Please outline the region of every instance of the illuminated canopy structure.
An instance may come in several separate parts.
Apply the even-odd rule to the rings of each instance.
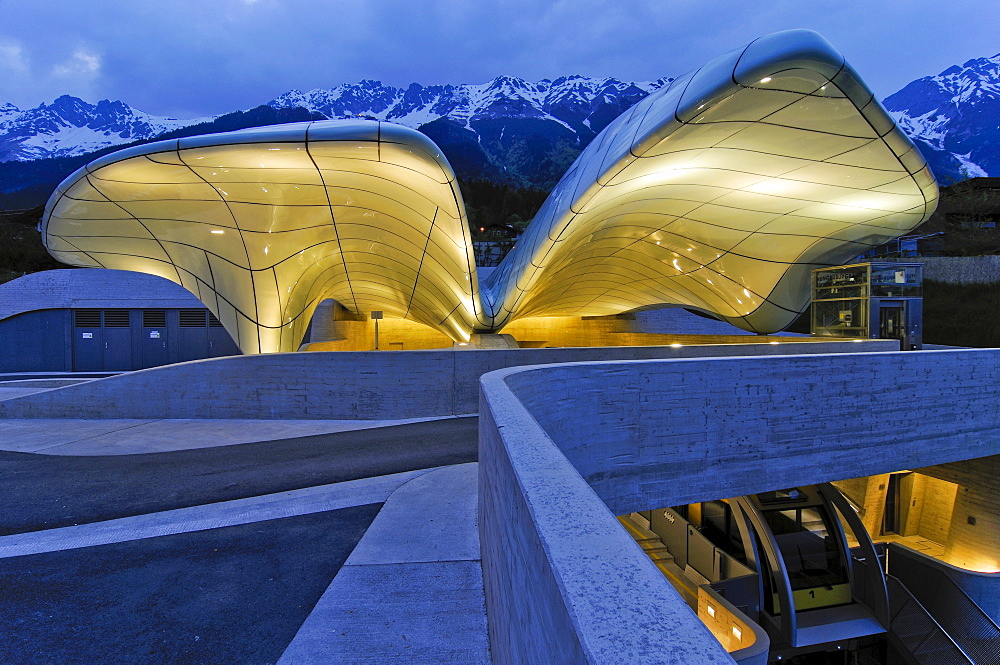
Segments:
[[[425,323],[461,341],[475,331],[496,331],[516,318],[551,315],[608,315],[644,307],[679,305],[705,310],[751,332],[773,332],[787,326],[808,305],[810,269],[843,262],[917,226],[934,211],[938,187],[923,158],[836,49],[813,31],[786,31],[759,39],[671,82],[624,113],[595,138],[559,182],[518,243],[479,289],[462,201],[451,169],[435,145],[418,132],[381,122],[332,121],[273,127],[148,144],[100,158],[67,178],[49,201],[44,222],[44,242],[54,256],[67,263],[151,272],[185,285],[213,310],[245,352],[295,350],[316,304],[328,297],[359,313],[375,310]]]
[[[159,142],[121,151],[92,162],[66,179],[50,200],[44,223],[44,241],[51,254],[65,263],[153,273],[184,285],[214,312],[245,353],[297,349],[317,303],[331,297],[356,312],[378,311],[427,324],[457,339],[468,339],[469,331],[484,324],[475,319],[478,296],[470,236],[454,174],[436,146],[422,134],[400,126],[368,121],[335,121],[287,125]]]

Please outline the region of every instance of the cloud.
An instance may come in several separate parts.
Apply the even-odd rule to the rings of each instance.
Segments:
[[[55,65],[51,70],[53,75],[57,77],[76,77],[80,76],[93,77],[97,76],[101,67],[101,59],[99,55],[82,49],[77,49],[66,62]]]
[[[20,74],[28,71],[28,66],[25,60],[23,47],[18,43],[10,41],[0,41],[0,71],[3,75]]]

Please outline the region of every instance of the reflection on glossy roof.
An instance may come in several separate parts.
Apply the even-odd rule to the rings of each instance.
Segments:
[[[934,211],[938,188],[924,160],[840,54],[816,32],[790,31],[766,36],[714,60],[643,99],[599,134],[564,175],[503,264],[479,288],[463,204],[451,168],[435,144],[416,131],[381,122],[331,121],[278,126],[148,144],[100,158],[67,178],[48,202],[44,239],[52,255],[66,263],[152,272],[184,285],[214,311],[245,352],[295,350],[317,302],[330,297],[359,314],[374,310],[424,323],[462,341],[474,331],[498,330],[516,318],[549,315],[605,315],[669,303],[704,310],[749,331],[772,332],[787,326],[807,306],[810,269],[844,262],[917,226]]]

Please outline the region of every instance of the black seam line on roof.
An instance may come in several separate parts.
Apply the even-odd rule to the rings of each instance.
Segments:
[[[411,304],[419,282],[423,265],[434,229],[434,225],[436,220],[439,208],[436,208],[434,215],[427,232],[426,241],[423,249],[420,255],[420,259],[412,287],[410,291],[410,296],[408,300],[404,317],[405,319],[409,313]]]
[[[51,209],[47,209],[47,214],[44,214],[42,231],[43,245],[47,248],[47,240],[49,236],[49,221],[51,220],[53,212],[57,209],[59,205],[66,196],[66,192],[61,192],[59,197],[56,201],[56,203],[52,205]]]
[[[423,230],[404,219],[377,209],[365,206],[343,205],[336,205],[332,207],[354,210],[375,212],[410,228],[419,235],[424,235]],[[149,221],[162,221],[188,223],[227,228],[239,228],[237,227],[228,227],[213,222],[165,217],[152,217],[144,215],[140,218]],[[321,228],[327,224],[318,224],[310,226],[298,227],[276,231],[245,228],[240,230],[245,233],[269,234],[276,233],[288,233],[317,228]],[[217,204],[218,200],[194,199],[145,199],[140,201],[126,201],[118,202],[123,204],[164,202],[168,203],[198,201]],[[231,201],[241,205],[259,205],[274,208],[289,207],[312,208],[321,209],[325,211],[329,210],[329,206],[320,204],[303,206],[271,206],[271,204]],[[408,205],[400,203],[401,207],[413,212],[415,219],[432,221]],[[85,221],[100,221],[131,220],[136,218],[135,216],[116,218],[102,218],[98,220],[82,220]],[[452,238],[445,233],[445,238],[452,242],[456,249],[461,249],[460,245],[454,242]],[[350,224],[368,226],[372,225],[356,222],[344,222]],[[434,242],[436,246],[443,247],[440,243]],[[98,201],[103,204],[109,201]],[[57,219],[66,219],[61,216]]]
[[[225,206],[233,222],[234,227],[237,231],[247,259],[247,267],[251,266],[252,264],[246,242],[241,230],[239,222],[226,200],[218,189],[197,173],[180,155],[180,150],[178,150],[178,157],[179,161],[183,162],[190,172],[200,179],[208,186],[212,188],[218,198]],[[259,310],[256,286],[251,274],[250,283],[253,296],[254,316],[251,320],[255,320],[259,318]],[[257,335],[258,351],[260,351],[261,345],[259,330]]]
[[[923,208],[922,221],[925,221],[929,215],[927,211],[929,202],[922,188],[916,180],[916,174],[920,172],[928,166],[926,160],[916,147],[912,140],[907,137],[893,120],[891,129],[879,137],[889,152],[895,156],[900,161],[900,165],[906,170],[914,185],[919,191],[924,202]],[[910,149],[900,155],[896,155],[895,151],[886,139],[894,130],[904,139],[904,143],[909,145]],[[902,157],[915,150],[924,166],[916,171],[911,173],[908,167],[902,164]],[[865,115],[862,113],[860,114],[878,135],[878,132]],[[873,103],[878,104],[873,94],[871,99],[866,103],[865,107]],[[932,181],[933,179],[933,173],[931,172]],[[878,110],[882,111],[879,105]]]
[[[195,220],[163,217],[151,217],[143,216],[142,219],[151,222],[163,222],[198,225],[200,226],[226,229],[232,227],[226,227],[219,224]],[[271,235],[276,235],[292,233],[326,227],[329,224],[319,224],[317,225],[293,228],[276,231],[267,231],[244,229],[244,232]],[[130,221],[130,218],[103,218],[94,220],[96,219],[80,220],[85,222],[96,221],[106,222],[123,221]],[[325,210],[327,206],[316,206]]]
[[[91,254],[92,249],[89,251],[81,249],[80,247],[66,239],[52,234],[48,234],[54,238],[59,238],[75,249],[74,251],[85,256],[102,268],[106,268],[103,262],[100,261]],[[71,253],[71,252],[63,250],[55,250],[64,253]],[[46,247],[47,251],[48,247]]]
[[[685,148],[653,155],[637,157],[624,166],[622,170],[643,160],[654,160],[660,157],[671,155],[678,155],[686,152],[727,151],[746,153],[752,155],[762,155],[784,159],[794,159],[807,163],[785,173],[789,173],[810,165],[827,165],[835,167],[890,173],[909,173],[904,170],[888,169],[832,162],[831,159],[865,147],[879,140],[879,136],[868,140],[865,144],[850,148],[834,155],[821,159],[815,159],[741,147],[718,145],[727,139],[721,139],[714,144],[708,146]],[[890,149],[889,154],[893,156],[900,167],[899,159]],[[698,166],[690,168],[719,168]],[[730,136],[737,136],[738,132]]]
[[[805,214],[801,212],[807,205],[791,211],[778,213],[772,210],[762,210],[746,207],[739,207],[718,203],[719,199],[732,193],[744,190],[727,190],[723,193],[707,201],[703,201],[667,196],[640,198],[628,202],[641,202],[676,201],[698,204],[681,215],[677,216],[720,228],[726,228],[736,230],[742,230],[720,224],[692,218],[686,216],[706,206],[713,206],[746,213],[756,213],[775,216],[768,223],[772,222],[787,216],[795,216],[827,222],[834,221],[829,218]],[[859,208],[849,205],[799,199],[786,199],[812,205],[817,204],[844,207],[849,207],[883,213],[867,219],[863,222],[843,222],[851,225],[865,224],[874,219],[880,219],[890,215],[909,214],[915,208],[909,208],[905,210],[887,211],[874,208]],[[594,209],[585,213],[576,213],[594,216],[603,209],[616,207],[614,202],[628,195],[623,194],[611,198]],[[649,215],[670,213],[656,213],[645,211],[640,211],[632,213],[621,213]],[[644,189],[656,190],[655,185]],[[856,190],[857,194],[870,190]],[[710,186],[715,189],[726,189],[721,187]],[[764,193],[759,196],[772,196]],[[605,216],[601,219],[610,218]]]
[[[799,232],[778,232],[762,229],[782,219],[786,215],[778,215],[773,219],[766,221],[756,230],[741,229],[690,218],[685,215],[675,215],[667,213],[643,213],[650,217],[671,217],[671,221],[655,226],[642,226],[637,223],[633,223],[626,225],[613,225],[587,232],[587,236],[603,232],[607,232],[605,237],[626,239],[627,236],[612,235],[612,230],[629,228],[649,230],[643,237],[635,240],[652,244],[658,244],[647,239],[655,233],[663,233],[695,243],[701,246],[719,250],[723,248],[702,240],[697,240],[683,233],[670,229],[675,223],[683,221],[718,229],[723,229],[748,236],[756,234],[782,237],[801,238],[832,239],[830,235],[815,235],[811,233]],[[871,227],[888,230],[895,230],[891,228],[869,223],[856,223],[838,222],[834,220],[815,218],[807,218],[820,222],[843,224],[847,225],[836,232],[859,226]],[[615,219],[621,215],[603,218],[602,221]],[[576,245],[584,241],[577,239]],[[744,237],[739,242],[748,239]],[[568,239],[562,242],[571,242]]]
[[[339,303],[341,301],[330,295],[331,291],[336,291],[329,286],[331,282],[337,279],[337,275],[326,275],[332,270],[338,266],[328,266],[320,271],[314,279],[309,291],[310,293],[315,292],[315,295],[311,295],[306,301],[302,309],[293,317],[292,322],[296,321],[315,304],[316,306],[324,300],[331,299]]]
[[[363,300],[362,294],[369,293],[383,293],[381,289],[372,290],[372,287],[383,287],[400,295],[404,294],[402,288],[403,284],[402,280],[389,276],[385,276],[383,271],[367,271],[361,274],[369,276],[359,286],[355,294],[359,300]],[[435,287],[427,287],[433,289],[437,294],[425,291],[425,295],[415,298],[414,302],[422,307],[429,307],[438,312],[452,304],[453,300],[447,293]],[[400,310],[405,313],[402,302],[399,302]],[[402,276],[401,272],[395,270],[397,276]],[[380,298],[385,299],[384,294]],[[378,268],[382,266],[374,266]]]
[[[881,226],[875,222],[894,215],[915,215],[919,205],[903,210],[873,216],[861,221],[840,221],[826,217],[817,217],[813,215],[803,214],[801,208],[795,211],[780,213],[772,211],[755,210],[720,204],[714,201],[706,203],[668,197],[657,199],[641,199],[637,201],[680,201],[688,203],[701,203],[684,213],[679,214],[648,211],[631,212],[599,217],[601,221],[614,219],[626,215],[641,215],[648,218],[663,217],[672,217],[672,221],[655,227],[647,226],[641,228],[651,228],[655,231],[665,229],[676,220],[683,220],[711,227],[747,233],[760,231],[730,226],[719,222],[708,221],[688,216],[706,205],[746,213],[755,213],[772,217],[761,224],[761,228],[790,216],[798,217],[816,222],[844,224],[848,227],[861,226],[875,226],[881,228],[891,228]],[[628,226],[640,227],[639,223]],[[863,209],[881,212],[874,209]]]
[[[714,261],[699,267],[701,268],[685,273],[679,273],[675,275],[647,278],[639,280],[635,280],[633,284],[656,283],[665,279],[670,280],[679,277],[684,277],[694,279],[691,275],[699,270],[706,270],[734,284],[738,287],[746,290],[758,297],[765,300],[769,297],[751,289],[748,285],[741,283],[719,271],[711,265]],[[608,287],[601,296],[595,297],[594,300],[605,295],[612,289]],[[789,264],[781,262],[770,262],[790,266],[799,264]],[[726,297],[720,295],[719,298],[724,302],[728,301]],[[715,260],[717,261],[726,256],[729,252]],[[783,277],[778,277],[779,282]],[[771,291],[773,294],[773,286]]]
[[[219,302],[219,297],[213,270],[208,252],[202,248],[205,263],[209,271],[209,276],[211,280],[211,284],[206,284],[213,295],[215,302],[215,306],[217,317],[222,322],[221,309]],[[237,332],[237,345],[239,345]],[[195,274],[196,279],[199,277]]]
[[[454,314],[461,306],[461,303],[459,303],[436,325],[443,326]]]
[[[466,268],[472,293],[473,316],[477,323],[488,326],[487,320],[489,316],[482,306],[482,294],[480,289],[471,234],[464,199],[460,201],[461,193],[456,177],[451,186],[451,191],[454,204],[459,216],[457,221],[462,231],[462,242],[465,246]]]
[[[669,97],[676,84],[678,84],[684,76],[688,77],[682,81],[684,89],[679,91],[677,101],[679,102],[694,76],[701,68],[684,74],[670,82],[665,86],[649,94],[637,103],[634,107],[649,100],[641,116],[637,117],[633,114],[626,123],[623,128],[634,123],[628,143],[630,152],[635,146],[639,131],[642,127],[645,120],[649,113],[651,108],[657,104],[658,99],[652,99],[654,95],[659,93],[663,97]],[[677,104],[674,104],[674,111],[675,113]]]
[[[290,320],[287,325],[285,319],[288,307],[291,301],[291,297],[287,299],[284,306],[281,305],[282,296],[275,266],[266,271],[269,272],[274,281],[275,295],[278,301],[279,311],[278,323],[279,321],[278,348],[279,352],[283,346],[283,342],[286,336],[286,329],[290,335],[292,327]]]
[[[176,151],[180,160],[184,161],[180,156],[181,151],[223,148],[238,146],[252,146],[270,143],[302,144],[315,169],[322,175],[323,170],[317,165],[309,147],[310,144],[369,143],[378,146],[378,160],[358,158],[341,158],[352,162],[384,165],[391,168],[396,168],[415,173],[439,186],[448,186],[454,181],[439,182],[421,171],[389,161],[381,160],[381,140],[375,141],[360,139],[330,140],[326,139],[314,140],[308,139],[308,131],[301,140],[284,142],[268,141],[257,143],[232,143],[208,145],[195,148],[180,148]],[[336,169],[341,172],[359,174],[387,181],[400,186],[426,199],[433,205],[433,201],[424,196],[420,190],[415,190],[396,179],[389,178],[376,174],[371,174],[360,171],[349,171],[342,169]],[[225,166],[205,166],[185,164],[166,164],[173,166],[185,166],[190,169],[196,168],[207,169],[211,168],[255,171],[270,170],[259,167]],[[108,166],[141,157],[146,157],[146,155],[134,155],[102,166]],[[319,185],[312,183],[271,183],[276,185],[287,184],[322,186],[330,186],[325,184]],[[433,160],[433,156],[416,147],[423,154],[429,156],[440,169],[440,164]],[[401,143],[386,141],[391,145],[398,145],[406,147],[414,147]],[[292,167],[287,169],[281,168],[272,170],[302,170],[302,167]],[[152,184],[194,184],[192,183],[148,183]],[[240,184],[257,184],[255,183],[236,183]],[[202,182],[209,182],[203,178]],[[170,151],[158,151],[162,153]],[[124,183],[129,181],[119,181]]]
[[[354,186],[325,184],[325,180],[320,183],[292,182],[282,182],[262,180],[252,182],[235,180],[222,181],[214,185],[205,179],[189,182],[143,182],[105,178],[93,176],[97,180],[118,184],[144,186],[148,185],[181,187],[193,185],[206,184],[217,193],[219,187],[232,185],[243,187],[271,186],[277,188],[289,186],[294,187],[330,188],[340,191],[353,191],[373,194],[407,207],[413,207],[378,190]],[[425,201],[429,207],[438,205],[421,190],[413,188],[397,180],[373,172],[323,169],[330,173],[344,173],[361,176],[385,182],[400,188]],[[247,201],[233,200],[229,202],[251,205],[264,205],[289,208],[306,207],[317,207],[323,204],[275,204],[269,201]],[[171,201],[215,201],[215,198],[207,199],[185,198],[181,199],[167,198],[160,199],[146,198],[136,202]],[[391,163],[368,160],[351,160],[361,164],[385,166],[395,166]],[[435,186],[442,187],[448,186],[448,183],[439,183],[420,173],[424,178],[432,181]],[[245,170],[261,172],[266,170],[258,168]]]
[[[779,175],[769,175],[732,168],[724,168],[720,166],[694,166],[672,169],[667,172],[682,172],[705,171],[727,173],[735,173],[756,178],[765,178],[770,180],[779,179],[800,184],[843,190],[845,195],[850,193],[861,192],[869,192],[875,194],[884,194],[890,196],[914,196],[917,194],[897,194],[893,192],[879,192],[876,188],[899,182],[904,176],[902,175],[894,180],[871,187],[850,187],[846,186],[787,177],[788,173],[793,173],[803,167],[797,167]],[[657,185],[649,185],[650,188],[668,185],[709,187],[726,190],[730,192],[743,192],[782,199],[790,199],[798,201],[809,201],[813,203],[830,203],[826,201],[816,201],[799,197],[757,192],[743,188],[736,189],[717,184],[679,183],[664,182]],[[601,189],[611,189],[653,174],[637,175],[611,185],[602,185]],[[909,175],[904,169],[899,171],[879,171],[883,173],[892,173]],[[590,211],[582,211],[575,214],[585,214]],[[822,162],[814,162],[814,164],[825,164]]]
[[[87,180],[87,184],[93,189],[106,198],[108,202],[121,210],[144,229],[159,246],[166,257],[172,259],[169,254],[160,242],[155,236],[145,225],[141,220],[130,213],[117,202],[112,200],[102,191],[94,185],[90,178],[90,173],[88,168],[88,172],[84,176]],[[181,283],[181,275],[171,259],[170,265],[174,268],[178,283]]]
[[[353,210],[374,212],[407,226],[420,236],[424,231],[402,218],[386,213],[374,208],[358,206],[339,205],[333,207],[344,208],[349,208]],[[162,217],[152,217],[143,215],[141,219],[148,221],[176,222],[190,224],[198,224],[209,227],[218,227],[234,229],[238,227],[229,227],[216,223],[197,220]],[[277,231],[253,229],[247,228],[242,229],[243,233],[272,234],[292,233],[311,229],[322,228],[329,224],[318,224],[309,226],[290,228]],[[83,221],[127,221],[137,219],[133,216],[128,217],[92,219]],[[399,205],[414,212],[414,217],[422,220],[431,221],[420,213],[404,204]],[[286,206],[289,207],[304,207],[328,210],[328,205],[311,205],[307,206]],[[123,204],[156,202],[156,200],[147,199],[140,201],[126,201],[118,202]],[[162,202],[177,202],[194,201],[193,199],[163,199]],[[348,222],[353,225],[372,226],[371,224],[363,224],[359,222]],[[200,200],[209,203],[218,203],[218,200]],[[270,204],[250,204],[267,206]],[[109,201],[100,201],[96,203],[106,203]],[[437,246],[442,247],[439,243],[434,242]],[[66,219],[61,216],[57,219]],[[448,251],[446,247],[443,251]]]
[[[324,239],[310,245],[300,246],[292,253],[277,260],[269,265],[252,269],[258,270],[267,269],[281,264],[297,255],[303,251],[334,242],[339,252],[348,253],[358,253],[363,250],[345,250],[341,242],[334,238]],[[417,252],[410,253],[405,250],[408,245],[419,252],[420,246],[401,236],[393,236],[394,240],[400,241],[405,246],[396,246],[371,237],[351,236],[343,239],[346,241],[360,241],[368,243],[377,243],[411,257],[415,257]],[[70,237],[114,238],[125,237],[146,240],[152,239],[137,236],[101,235],[67,236]],[[450,276],[456,277],[450,268],[431,252],[429,258],[447,272]],[[370,229],[385,234],[386,230],[381,227],[351,222],[348,226],[355,226]],[[214,255],[244,269],[251,269],[249,266],[241,266],[219,254],[210,252]],[[178,240],[163,240],[162,242],[179,245],[187,245],[189,244]],[[262,235],[271,235],[266,232],[254,231],[249,231],[245,233],[256,233]],[[448,258],[447,249],[442,248],[443,256]],[[442,247],[435,243],[434,247]],[[392,258],[393,263],[399,262]],[[190,245],[202,249],[200,246]],[[461,265],[454,265],[460,269]]]
[[[311,122],[306,128],[304,136],[304,144],[306,153],[316,170],[323,185],[330,217],[330,222],[333,228],[338,249],[342,248],[340,241],[339,231],[333,209],[332,203],[324,174],[317,164],[310,148],[309,131],[312,126]],[[354,294],[346,259],[341,251],[340,253],[345,277],[354,307],[354,312],[359,313],[358,308],[357,301]]]
[[[341,249],[333,239],[317,243],[301,249],[269,266],[254,268],[243,266],[222,255],[212,252],[199,246],[172,240],[164,240],[163,243],[194,249],[203,252],[206,256],[206,260],[211,270],[211,260],[207,257],[213,257],[230,265],[237,269],[252,273],[258,273],[274,269],[278,266],[295,258],[301,252],[328,244],[335,244],[339,251]],[[393,260],[393,264],[399,268],[391,268],[382,263],[361,261],[352,261],[351,264],[358,267],[368,265],[372,266],[377,269],[372,271],[361,270],[361,274],[376,274],[387,269],[400,275],[416,271],[405,264]],[[152,240],[151,238],[128,236],[91,236],[68,236],[72,238],[82,238],[86,239],[101,238],[119,239],[124,238],[146,241]],[[106,251],[101,251],[102,254],[128,256],[164,262],[163,260],[153,256],[149,256]],[[432,281],[429,286],[438,292],[441,301],[448,300],[447,294]],[[175,268],[179,267],[185,271],[191,273],[188,269],[173,263],[174,259],[168,252],[167,257]],[[352,251],[348,252],[341,252],[345,257],[348,253],[352,254],[356,253],[367,255],[367,253]],[[397,282],[393,284],[378,282],[386,286],[395,287],[401,284]],[[432,260],[444,269],[443,265],[431,256]],[[212,277],[213,283],[212,289],[216,290],[213,273]],[[87,253],[83,250],[77,249],[82,253]],[[455,284],[458,280],[452,280]],[[53,236],[61,238],[63,236]],[[452,277],[451,273],[447,273]]]
[[[397,240],[402,244],[395,244],[378,239],[385,234],[392,234],[392,230],[377,226],[354,221],[342,224],[361,229],[371,229],[377,233],[369,237],[363,236],[348,236],[343,239],[347,241],[361,241],[378,244],[400,252],[412,258],[416,257],[422,248],[417,244],[401,235],[391,236],[393,240]],[[440,245],[432,236],[424,246],[425,249],[431,246],[440,250],[440,258],[434,253],[428,253],[429,258],[442,268],[458,282],[463,266],[450,252],[450,247]],[[402,220],[385,214],[385,217],[398,221],[405,224]],[[425,235],[414,228],[415,233],[423,236]],[[441,260],[447,258],[449,266]],[[406,251],[408,247],[413,248],[413,252]],[[354,252],[361,250],[348,250]]]
[[[877,246],[857,240],[827,236],[818,236],[807,234],[775,233],[759,231],[739,231],[746,235],[727,249],[715,246],[699,240],[698,244],[721,252],[753,260],[776,263],[786,263],[786,262],[749,256],[735,251],[737,247],[757,235],[794,238],[808,238],[818,241],[830,240],[838,242],[871,246]],[[654,246],[659,246],[683,259],[702,264],[693,257],[682,254],[678,251],[647,240],[655,233],[664,233],[686,240],[692,240],[688,237],[674,231],[669,231],[669,227],[681,217],[677,218],[661,228],[610,253],[601,258],[610,258],[618,256],[621,252],[635,251],[644,256],[649,256],[632,249],[637,243],[642,242]],[[704,265],[713,263],[722,257],[716,257],[708,261]],[[894,231],[886,227],[875,227],[889,231]],[[653,257],[649,258],[654,261],[659,261]],[[857,224],[846,227],[851,228]]]
[[[741,92],[748,90],[761,90],[767,92],[766,90],[744,86],[734,81],[738,88],[727,95],[717,100],[709,106],[706,102],[705,109],[688,120],[684,121],[677,118],[682,127],[705,127],[713,125],[733,123],[746,123],[748,127],[758,124],[769,124],[787,127],[778,123],[764,123],[763,119],[787,109],[810,96],[806,93],[798,93],[786,91],[775,91],[784,94],[796,94],[797,98],[769,112],[757,120],[711,120],[704,122],[698,122],[697,119],[712,111],[718,104]],[[650,146],[643,154],[647,153],[664,140],[668,139],[674,132],[672,132],[658,142]],[[741,130],[725,139],[720,139],[720,142],[739,134]],[[786,126],[795,129],[802,129],[797,127]],[[642,158],[639,154],[635,156]]]
[[[189,270],[182,268],[182,270],[193,278],[198,288],[198,299],[212,312],[212,307],[208,301],[208,296],[202,291],[207,290],[211,295],[211,299],[213,299],[215,304],[213,313],[222,323],[221,308],[219,301],[219,296],[215,289],[200,277]],[[234,340],[239,347],[239,333],[237,324],[236,336]],[[226,329],[228,334],[233,335]],[[209,269],[211,273],[211,267],[209,264]],[[209,261],[206,256],[206,263]]]
[[[581,205],[580,208],[582,210],[595,198],[606,188],[610,186],[596,181],[598,188],[588,199],[588,200]],[[549,232],[549,237],[550,241],[555,242],[559,242],[566,230],[569,226],[573,220],[572,219],[562,225],[562,227],[557,234],[555,238],[552,238],[552,234]],[[575,216],[582,213],[576,211],[575,207],[578,201],[573,201],[569,204],[568,211],[574,213],[574,220]],[[775,177],[773,176],[764,176],[757,174],[748,173],[736,170],[730,170],[730,172],[741,173],[754,177]],[[829,185],[824,185],[821,183],[810,183],[807,181],[799,181],[792,179],[788,179],[797,182],[804,182],[808,184],[818,185],[823,186],[831,186]],[[790,197],[784,197],[772,195],[764,195],[767,196],[773,196],[776,198],[787,199],[801,201],[804,199],[793,199]],[[859,109],[855,106],[856,110],[857,110],[859,115],[871,126],[871,124],[861,113]],[[725,195],[721,195],[720,197],[717,197],[708,202],[704,202],[702,205],[706,203],[710,203]],[[855,192],[860,191],[872,191],[869,189],[861,190],[857,189],[850,190]],[[616,175],[616,176],[624,170],[629,165],[625,165]],[[823,203],[829,205],[838,205],[836,204],[829,204],[824,202],[814,201],[812,203]],[[730,192],[745,191],[747,190],[737,190],[729,189]],[[899,156],[896,156],[894,152],[890,151],[896,158],[898,163],[899,159]],[[546,251],[543,257],[543,259],[548,256],[549,251]],[[714,170],[710,168],[704,167],[699,167],[707,170]],[[686,125],[695,124],[697,123],[682,123]],[[814,163],[823,163],[813,159]],[[713,169],[715,170],[728,171],[725,169]],[[893,211],[884,211],[888,213],[893,214]],[[718,187],[717,185],[705,185],[710,186]],[[853,101],[849,100],[853,106]],[[813,131],[811,130],[802,130],[805,131]],[[876,136],[879,134],[875,131]],[[899,166],[903,166],[901,162]],[[767,123],[760,123],[763,124],[769,124]],[[803,129],[801,128],[794,128],[797,129]],[[905,167],[902,168],[906,171]],[[629,181],[623,181],[624,183]],[[532,259],[532,265],[534,262]],[[618,184],[623,184],[621,183],[615,183]]]

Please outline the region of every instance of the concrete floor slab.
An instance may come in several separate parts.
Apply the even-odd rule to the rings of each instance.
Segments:
[[[468,463],[435,470],[409,481],[394,492],[348,559],[347,565],[368,565],[413,562],[476,560],[480,558],[477,522],[477,463]],[[421,525],[418,530],[412,525]]]
[[[481,568],[477,561],[436,562],[359,566],[344,565],[279,660],[279,665],[349,664],[382,665],[389,663],[459,664],[490,664]]]
[[[0,419],[0,450],[58,455],[82,456],[139,454],[204,448],[365,429],[441,419],[436,417],[392,420],[269,420],[169,419],[152,420],[130,419],[97,420],[81,419]],[[5,389],[0,386],[0,400]]]

